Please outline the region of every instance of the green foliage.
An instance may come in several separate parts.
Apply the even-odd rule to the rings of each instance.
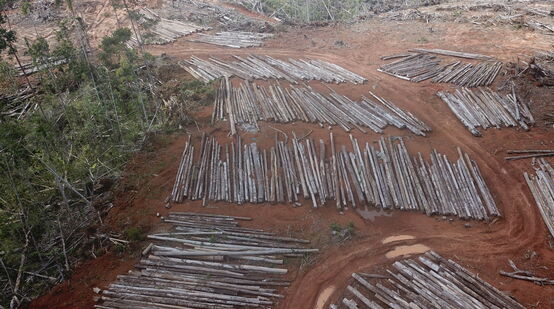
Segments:
[[[28,47],[28,52],[33,59],[36,60],[42,60],[48,55],[49,51],[49,45],[45,38],[41,36],[39,36],[34,43],[30,44],[26,37],[25,40]]]
[[[117,67],[115,66],[123,61],[127,61],[130,59],[124,59],[134,57],[132,50],[126,47],[125,43],[131,38],[131,31],[127,28],[119,28],[110,36],[103,38],[100,48],[103,50],[99,55],[99,57],[103,64],[111,68]]]
[[[88,64],[85,56],[72,44],[69,28],[62,22],[56,36],[57,41],[49,46],[43,37],[28,43],[28,52],[36,64],[46,64],[46,68],[35,75],[40,79],[35,97],[23,103],[33,107],[24,118],[17,119],[0,116],[0,217],[0,257],[7,268],[11,279],[16,277],[20,259],[28,235],[31,240],[27,249],[25,269],[43,276],[63,278],[64,255],[59,235],[63,231],[70,262],[74,261],[76,251],[86,252],[87,248],[79,243],[88,238],[78,231],[88,226],[82,222],[94,222],[98,217],[97,210],[90,205],[93,184],[104,177],[118,176],[131,154],[139,148],[147,133],[163,126],[158,113],[155,99],[147,82],[149,78],[144,64],[153,59],[148,55],[141,55],[128,49],[123,43],[130,37],[129,29],[118,29],[101,44],[103,59],[95,66]],[[44,278],[36,276],[24,276],[20,295],[35,296],[46,287]],[[4,276],[0,276],[0,307],[7,306],[12,296]],[[130,228],[125,231],[125,236],[132,241],[144,240],[144,231]],[[0,76],[10,78],[15,75],[14,69],[6,63],[0,61]],[[52,65],[58,59],[67,59],[66,64]],[[0,87],[9,89],[9,84],[2,78]],[[90,256],[95,250],[90,249],[86,254]]]
[[[214,88],[210,84],[206,84],[202,82],[197,80],[191,81],[184,81],[180,83],[179,88],[179,98],[181,102],[194,101],[201,105],[206,105],[212,103],[214,98]]]
[[[350,239],[355,233],[355,226],[353,222],[349,222],[346,226],[342,227],[339,223],[333,222],[330,226],[331,231],[334,238],[339,241],[344,241]]]
[[[19,82],[16,76],[16,71],[14,67],[10,64],[4,61],[0,60],[0,94],[10,95],[14,93],[18,90],[18,86]]]
[[[125,235],[126,239],[132,242],[137,242],[145,240],[146,238],[145,234],[142,229],[141,229],[137,227],[130,227],[125,230]]]
[[[23,0],[20,7],[22,15],[28,15],[30,13],[31,9],[31,5],[30,1],[26,0],[24,2]]]
[[[8,30],[4,28],[4,24],[6,23],[5,17],[1,13],[0,15],[0,53],[7,49],[8,50],[8,54],[13,54],[17,51],[13,45],[13,44],[16,40],[16,32],[12,30]]]
[[[335,232],[339,232],[343,229],[342,228],[339,223],[333,222],[330,227],[331,231]]]

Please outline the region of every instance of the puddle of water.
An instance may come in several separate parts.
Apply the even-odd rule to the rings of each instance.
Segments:
[[[430,250],[430,248],[422,244],[414,244],[416,245],[398,246],[384,255],[388,258],[395,258],[401,256],[413,254],[419,254],[424,253],[429,250]]]
[[[316,305],[314,309],[324,309],[325,304],[329,298],[336,289],[337,288],[333,285],[324,289],[319,295],[317,300]]]
[[[366,205],[365,210],[358,209],[356,210],[359,215],[366,220],[375,221],[375,218],[380,217],[388,217],[392,216],[392,213],[387,212],[381,209],[369,209]]]
[[[396,236],[391,236],[387,237],[382,240],[382,243],[385,244],[393,242],[407,240],[411,240],[415,239],[415,237],[410,235],[394,235]]]

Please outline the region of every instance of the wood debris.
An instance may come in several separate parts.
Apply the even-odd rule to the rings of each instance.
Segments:
[[[271,121],[281,123],[288,123],[298,121],[341,126],[347,133],[356,127],[366,134],[364,127],[372,130],[377,133],[383,133],[383,129],[389,124],[401,129],[406,128],[415,134],[423,136],[432,129],[410,113],[398,108],[392,103],[371,93],[372,99],[364,98],[359,102],[352,101],[348,98],[333,91],[328,95],[320,93],[308,86],[285,88],[276,83],[265,87],[245,81],[239,87],[233,88],[228,78],[224,78],[217,91],[212,121],[229,119],[232,136],[237,132],[236,126],[247,124],[249,128],[258,128],[257,121]]]
[[[468,87],[486,86],[491,85],[499,73],[502,67],[502,62],[487,61],[476,64],[476,65],[459,61],[452,62],[445,65],[441,64],[442,60],[435,56],[423,53],[395,55],[382,58],[389,59],[401,58],[402,59],[381,66],[377,71],[394,76],[398,78],[414,82],[421,82],[426,80],[430,80],[435,83],[452,83],[459,86]]]
[[[554,236],[554,168],[544,159],[539,159],[538,164],[538,168],[535,175],[524,173],[524,177],[535,200],[537,207],[538,207],[542,217],[552,236]]]
[[[59,66],[68,62],[68,60],[66,59],[59,59],[52,57],[51,58],[45,59],[44,59],[43,63],[37,64],[32,62],[24,64],[23,63],[21,67],[17,67],[18,73],[19,76],[30,75],[43,70]]]
[[[251,55],[246,58],[236,56],[232,56],[238,61],[225,61],[212,57],[206,60],[193,56],[188,60],[179,62],[180,66],[196,78],[205,82],[209,82],[224,77],[230,77],[235,76],[246,80],[257,79],[283,79],[295,84],[300,80],[319,80],[331,83],[337,83],[350,82],[356,84],[363,84],[368,80],[346,69],[335,64],[320,60],[308,59],[294,59],[290,58],[286,61],[280,60],[269,56]]]
[[[241,227],[239,221],[252,219],[240,217],[181,212],[174,212],[162,220],[173,225],[173,231],[149,235],[148,239],[155,241],[145,249],[146,256],[135,267],[137,269],[125,275],[119,275],[116,281],[103,290],[96,308],[236,308],[255,307],[272,308],[276,299],[283,298],[277,289],[288,286],[290,282],[281,278],[289,271],[285,268],[274,267],[284,264],[284,257],[300,257],[306,254],[318,252],[318,249],[305,248],[307,240],[279,236],[259,229]]]
[[[538,285],[554,285],[554,279],[544,278],[535,276],[532,272],[519,269],[512,260],[509,260],[509,264],[513,270],[512,272],[500,271],[499,273],[504,276],[512,278],[521,280],[530,281]]]
[[[356,273],[352,274],[353,279],[340,300],[346,307],[333,305],[329,308],[453,308],[526,308],[519,303],[452,260],[444,258],[431,250],[415,259],[405,259],[394,262],[390,268],[385,271],[392,277],[388,279],[371,279],[365,278]]]
[[[189,39],[189,41],[206,43],[210,44],[231,47],[236,48],[258,47],[263,45],[263,40],[274,36],[270,33],[265,33],[243,32],[235,31],[237,32],[219,32],[214,35],[204,34],[199,34],[193,39]]]
[[[450,162],[446,156],[434,150],[431,154],[431,162],[425,162],[420,154],[413,157],[409,155],[404,142],[401,138],[381,138],[378,150],[369,144],[361,145],[351,135],[352,151],[347,151],[346,146],[336,146],[332,132],[328,144],[321,140],[317,141],[309,138],[298,139],[294,133],[290,145],[277,139],[275,146],[269,149],[259,149],[256,143],[244,144],[239,135],[231,145],[221,145],[212,137],[202,136],[199,155],[190,140],[185,147],[172,192],[171,200],[178,203],[184,200],[203,200],[205,206],[208,201],[224,201],[237,204],[252,203],[298,203],[300,197],[311,201],[314,208],[333,200],[338,208],[368,204],[383,209],[398,209],[424,212],[428,215],[439,214],[471,219],[486,220],[493,216],[501,216],[476,163],[458,148],[459,156],[457,162]]]
[[[511,94],[503,96],[488,89],[480,89],[472,90],[465,88],[457,89],[454,93],[444,92],[438,92],[437,94],[449,107],[457,117],[468,129],[474,136],[482,136],[477,127],[485,129],[492,127],[498,128],[519,126],[525,130],[529,130],[529,126],[535,123],[535,121],[527,104],[519,99],[513,90]]]
[[[490,60],[494,59],[493,57],[479,54],[467,53],[462,52],[454,51],[439,49],[413,49],[409,52],[426,53],[437,54],[442,55],[463,58],[481,60]]]
[[[554,156],[554,149],[550,150],[508,150],[507,153],[510,154],[518,154],[514,156],[505,157],[506,160],[514,160],[531,158],[544,157]]]
[[[127,43],[129,47],[135,47],[139,46],[139,41],[143,44],[153,44],[157,45],[170,43],[175,41],[177,38],[191,34],[196,32],[211,29],[208,27],[204,27],[189,23],[182,22],[177,20],[173,20],[162,18],[155,12],[147,8],[141,8],[139,13],[142,16],[138,23],[142,24],[153,23],[153,25],[147,29],[147,33],[139,34],[140,38],[138,38],[134,33],[131,38]]]

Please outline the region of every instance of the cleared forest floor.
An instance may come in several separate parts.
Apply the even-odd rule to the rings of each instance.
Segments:
[[[456,147],[460,147],[477,162],[503,216],[491,222],[466,221],[405,212],[376,213],[374,220],[365,220],[353,208],[340,213],[332,204],[314,210],[306,200],[300,208],[285,204],[236,205],[223,203],[213,203],[204,208],[199,201],[172,205],[171,209],[165,208],[165,199],[170,194],[182,151],[189,133],[197,143],[203,132],[210,133],[221,143],[229,142],[227,122],[210,123],[212,106],[203,107],[197,116],[198,125],[185,128],[182,133],[155,137],[152,145],[131,162],[120,186],[114,207],[105,222],[116,229],[139,226],[151,231],[164,229],[157,214],[164,216],[170,211],[188,211],[252,217],[258,228],[285,233],[291,230],[323,250],[313,261],[304,261],[299,271],[293,270],[288,276],[294,283],[282,292],[286,296],[276,308],[325,308],[338,297],[352,273],[388,264],[393,261],[385,255],[399,245],[422,245],[456,261],[499,289],[508,293],[528,308],[551,308],[554,292],[552,286],[541,286],[500,276],[498,271],[509,269],[508,260],[513,260],[520,268],[535,271],[538,276],[553,277],[554,259],[552,241],[522,175],[532,170],[528,160],[505,162],[506,149],[554,149],[554,134],[551,128],[537,126],[526,132],[513,128],[491,129],[484,131],[481,138],[473,137],[434,93],[454,87],[446,84],[410,83],[376,71],[384,62],[379,57],[406,52],[409,48],[439,48],[491,55],[506,63],[526,59],[538,50],[552,50],[552,36],[507,25],[488,26],[439,20],[429,22],[371,19],[356,24],[319,27],[289,27],[259,48],[232,49],[178,39],[175,43],[146,47],[154,55],[166,55],[173,61],[188,59],[191,55],[227,58],[231,55],[263,54],[276,57],[317,58],[340,65],[368,79],[364,85],[343,84],[327,86],[355,100],[371,91],[375,91],[430,125],[432,130],[427,137],[415,136],[404,130],[387,128],[384,136],[403,136],[411,153],[421,152],[427,154],[434,148],[452,158],[456,157]],[[71,278],[31,304],[31,308],[91,308],[94,304],[94,287],[104,288],[120,274],[126,273],[139,258],[141,247],[130,252],[110,253],[84,263],[77,268]],[[302,136],[310,132],[313,139],[327,138],[330,130],[315,125],[297,122],[292,124],[260,123],[261,129],[256,135],[239,131],[245,142],[256,142],[261,147],[273,145],[277,129]],[[552,107],[554,93],[544,89],[535,89],[525,93],[521,99],[532,99],[531,108],[538,117],[545,108]],[[355,237],[339,244],[326,234],[330,234],[329,226],[334,223],[345,225],[352,221],[356,228]],[[362,142],[376,143],[381,135],[354,131],[353,135]],[[341,130],[333,130],[337,144],[349,144],[349,134]],[[382,243],[386,237],[409,234],[397,241]],[[176,69],[172,78],[188,78],[186,72]],[[309,82],[310,86],[321,91],[328,91],[321,83]],[[500,75],[494,86],[501,84],[507,78]]]

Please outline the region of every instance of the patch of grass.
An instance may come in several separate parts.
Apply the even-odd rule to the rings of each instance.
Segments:
[[[136,227],[130,227],[126,229],[124,233],[127,239],[128,240],[132,242],[137,242],[145,240],[146,238],[144,231],[140,228]]]
[[[332,235],[335,241],[340,242],[345,241],[349,239],[355,234],[355,230],[356,228],[353,222],[350,222],[345,226],[344,227],[337,223],[332,223],[330,227]]]

